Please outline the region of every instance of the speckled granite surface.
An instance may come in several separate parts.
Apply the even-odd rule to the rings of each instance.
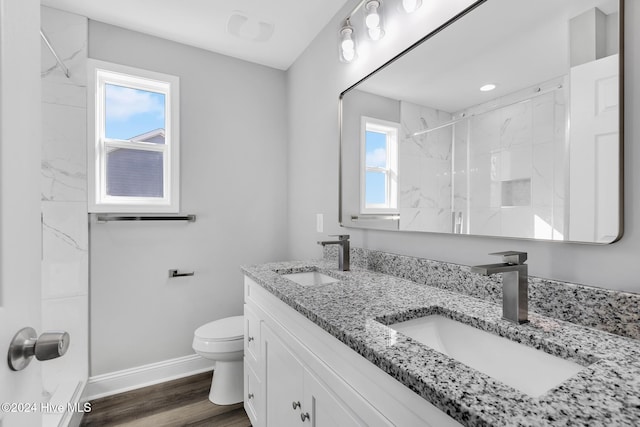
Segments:
[[[401,278],[364,269],[356,266],[349,272],[336,271],[334,261],[319,261],[275,263],[243,267],[244,273],[277,297],[431,403],[463,424],[472,426],[640,426],[640,341],[530,313],[530,323],[517,326],[501,319],[501,307],[483,300]],[[385,326],[392,320],[406,319],[436,312],[473,325],[478,328],[573,361],[585,367],[581,372],[538,398],[532,397],[497,381]],[[283,273],[317,270],[339,279],[337,283],[304,287],[284,278]]]
[[[608,332],[640,340],[640,294],[634,294],[529,276],[529,311],[539,314],[602,330]],[[501,275],[485,276],[470,273],[468,266],[351,247],[351,265],[386,274],[408,279],[415,282],[457,292],[497,304],[501,304],[502,293]],[[324,258],[337,260],[337,247],[328,245],[324,250]]]

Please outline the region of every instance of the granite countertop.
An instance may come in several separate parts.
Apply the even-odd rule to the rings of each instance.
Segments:
[[[271,293],[431,403],[464,425],[473,426],[594,426],[640,426],[640,341],[530,313],[528,324],[516,325],[501,319],[501,307],[475,298],[364,269],[354,268],[348,272],[337,271],[335,262],[316,260],[274,263],[242,267],[243,272]],[[399,333],[390,341],[390,329],[385,325],[429,314],[440,314],[585,366],[578,374],[537,398],[525,394]],[[318,270],[337,279],[337,283],[304,287],[283,277],[282,274]]]

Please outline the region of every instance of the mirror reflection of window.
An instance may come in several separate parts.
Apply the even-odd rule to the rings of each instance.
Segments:
[[[387,187],[387,167],[388,161],[387,136],[384,132],[366,131],[365,136],[365,161],[366,177],[365,182],[366,192],[365,203],[366,207],[376,206],[385,206],[388,204]]]
[[[392,122],[362,116],[362,161],[362,171],[361,175],[362,187],[361,213],[389,213],[398,211],[397,194],[398,144],[399,124]]]

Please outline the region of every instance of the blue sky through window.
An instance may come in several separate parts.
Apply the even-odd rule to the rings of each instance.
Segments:
[[[385,185],[385,174],[380,172],[366,172],[366,187],[365,191],[366,195],[366,205],[377,204],[386,204]]]
[[[367,167],[378,167],[387,168],[387,134],[379,132],[366,131],[365,162]],[[385,174],[378,172],[366,172],[365,177],[365,205],[382,204],[386,203]]]
[[[366,131],[366,166],[373,167],[386,167],[387,155],[386,151],[387,147],[386,135],[385,133],[370,131]]]
[[[105,136],[109,138],[127,140],[156,129],[165,129],[165,94],[158,93],[110,84],[105,84]]]

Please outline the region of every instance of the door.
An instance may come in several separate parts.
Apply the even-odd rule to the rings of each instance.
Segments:
[[[40,332],[41,310],[40,306],[41,280],[40,264],[41,242],[40,215],[40,160],[41,154],[40,121],[40,48],[39,29],[40,5],[38,0],[0,0],[0,99],[0,354],[0,427],[28,427],[41,425],[41,374],[39,362],[32,362],[23,371],[12,371],[6,362],[9,344],[16,332],[24,327],[30,326]]]
[[[570,159],[570,195],[569,240],[608,243],[612,242],[618,235],[620,228],[618,212],[620,204],[619,174],[610,172],[620,170],[619,111],[619,55],[616,54],[571,68]]]

